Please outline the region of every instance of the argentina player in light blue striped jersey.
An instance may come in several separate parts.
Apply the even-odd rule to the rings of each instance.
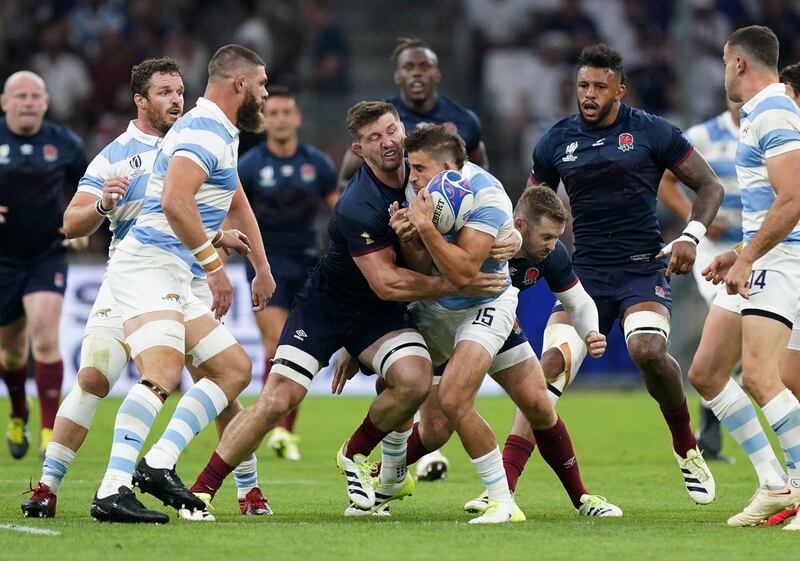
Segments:
[[[741,526],[757,524],[772,515],[800,502],[800,402],[781,381],[780,368],[800,310],[800,192],[796,184],[800,169],[800,110],[778,79],[778,39],[770,29],[762,26],[749,26],[736,31],[728,38],[723,51],[726,93],[732,101],[743,103],[740,111],[741,123],[736,165],[742,200],[743,247],[718,256],[706,270],[707,279],[725,283],[728,295],[740,295],[741,337],[725,337],[712,347],[717,362],[735,363],[740,353],[744,386],[758,405],[775,433],[786,458],[786,474],[780,467],[760,426],[752,403],[742,389],[726,375],[689,376],[692,382],[751,460],[759,477],[759,486],[744,510],[728,519],[728,525]],[[800,520],[796,519],[786,528],[800,530]],[[708,321],[703,336],[713,327]]]
[[[166,135],[154,162],[137,221],[114,251],[109,262],[108,279],[115,306],[121,316],[126,341],[142,377],[124,399],[115,422],[114,438],[108,468],[90,509],[92,516],[101,521],[167,523],[169,516],[145,508],[132,494],[133,483],[176,509],[204,510],[205,502],[185,489],[174,469],[177,459],[188,443],[232,401],[250,381],[251,360],[219,320],[231,306],[232,288],[216,248],[248,254],[256,271],[252,293],[255,308],[262,308],[275,288],[257,225],[236,173],[239,128],[259,132],[263,127],[262,107],[266,96],[266,68],[259,56],[238,44],[219,48],[209,64],[209,81],[205,92],[194,109],[179,119]],[[179,382],[185,356],[206,375],[181,398],[164,434],[136,466],[136,458],[164,401]],[[192,291],[192,278],[206,273],[210,305]],[[220,229],[229,212],[236,215],[242,231]]]

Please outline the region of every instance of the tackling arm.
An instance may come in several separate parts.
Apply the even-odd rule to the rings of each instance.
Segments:
[[[421,274],[414,271],[397,266],[396,262],[397,256],[394,248],[390,246],[378,251],[355,257],[354,261],[368,282],[372,290],[382,300],[405,302],[409,301],[431,299],[457,292],[458,288],[444,277],[435,277]]]

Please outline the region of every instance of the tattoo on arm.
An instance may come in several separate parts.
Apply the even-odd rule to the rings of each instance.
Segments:
[[[692,209],[690,220],[699,221],[708,227],[715,217],[724,196],[724,190],[719,179],[699,152],[694,149],[687,159],[678,167],[670,169],[685,185],[697,193]]]

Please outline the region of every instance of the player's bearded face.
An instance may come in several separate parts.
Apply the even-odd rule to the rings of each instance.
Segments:
[[[373,167],[389,172],[398,169],[403,163],[403,149],[405,134],[402,123],[398,121],[392,113],[386,113],[373,123],[364,127],[360,132],[360,145],[364,159]]]
[[[184,99],[184,87],[180,75],[158,73],[151,78],[151,84],[148,88],[146,114],[151,125],[165,135],[183,113]]]
[[[739,81],[737,73],[737,60],[736,53],[731,51],[726,43],[723,50],[723,59],[725,66],[725,77],[724,86],[729,100],[735,102],[741,102],[742,100]]]
[[[237,126],[243,130],[254,133],[261,133],[264,129],[264,121],[263,110],[264,100],[257,97],[249,90],[247,90],[242,103],[237,111]]]
[[[554,220],[546,216],[542,216],[536,221],[527,221],[519,219],[515,220],[515,225],[522,235],[523,240],[522,249],[527,259],[533,262],[539,262],[545,259],[554,249],[559,236],[563,234],[565,228],[565,224]]]
[[[619,77],[612,71],[602,68],[581,67],[578,72],[577,79],[577,99],[578,109],[582,119],[587,123],[592,124],[602,123],[610,114],[618,100],[616,96],[619,92]]]

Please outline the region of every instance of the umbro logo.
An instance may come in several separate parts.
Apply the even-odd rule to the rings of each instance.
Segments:
[[[293,337],[301,341],[303,341],[308,337],[307,333],[303,330],[296,330],[294,335]]]
[[[601,138],[593,143],[591,146],[594,147],[599,147],[604,145],[604,138]]]

